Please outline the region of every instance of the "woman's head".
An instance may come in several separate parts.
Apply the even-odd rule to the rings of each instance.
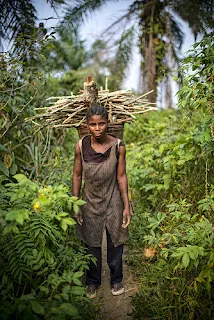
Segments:
[[[90,108],[89,109],[86,116],[88,128],[93,137],[99,140],[106,136],[107,132],[107,128],[108,116],[107,110],[102,106],[98,105],[95,105]]]
[[[95,115],[99,115],[100,116],[104,119],[105,119],[106,122],[108,122],[108,113],[107,111],[103,106],[99,105],[93,105],[93,106],[89,108],[86,115],[86,120],[88,124],[88,122],[90,117]]]

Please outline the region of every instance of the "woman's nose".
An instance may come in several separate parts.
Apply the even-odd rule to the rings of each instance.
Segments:
[[[99,130],[99,125],[97,123],[96,128],[96,130]]]

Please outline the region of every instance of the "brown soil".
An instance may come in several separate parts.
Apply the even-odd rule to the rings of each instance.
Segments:
[[[109,269],[106,260],[107,262],[106,252],[107,254],[106,245],[106,236],[105,233],[103,237],[102,254],[102,261],[103,265],[102,270],[102,284],[97,291],[97,296],[94,301],[99,305],[100,315],[100,320],[130,320],[131,318],[130,314],[132,310],[131,297],[135,295],[139,287],[137,281],[133,279],[133,277],[126,262],[127,252],[128,254],[128,248],[125,244],[124,248],[123,261],[123,282],[125,290],[124,294],[117,296],[113,296],[111,292],[110,281]]]

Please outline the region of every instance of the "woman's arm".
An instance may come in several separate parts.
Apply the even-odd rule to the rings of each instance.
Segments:
[[[80,196],[80,192],[82,180],[82,164],[81,153],[79,145],[79,143],[77,143],[75,147],[75,151],[74,166],[73,170],[72,187],[72,192],[73,196],[79,197]],[[80,208],[79,211],[77,215],[74,217],[76,218],[78,223],[82,225],[82,213]]]
[[[117,177],[120,190],[122,199],[124,204],[123,219],[123,221],[122,228],[126,228],[130,223],[131,216],[130,211],[128,195],[128,184],[126,170],[126,150],[125,146],[119,146],[119,155],[118,164]]]

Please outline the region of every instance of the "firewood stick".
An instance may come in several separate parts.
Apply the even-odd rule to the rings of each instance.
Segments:
[[[70,115],[69,116],[66,120],[63,121],[63,124],[66,123],[72,118],[80,111],[84,109],[80,109],[78,110],[77,110]]]

